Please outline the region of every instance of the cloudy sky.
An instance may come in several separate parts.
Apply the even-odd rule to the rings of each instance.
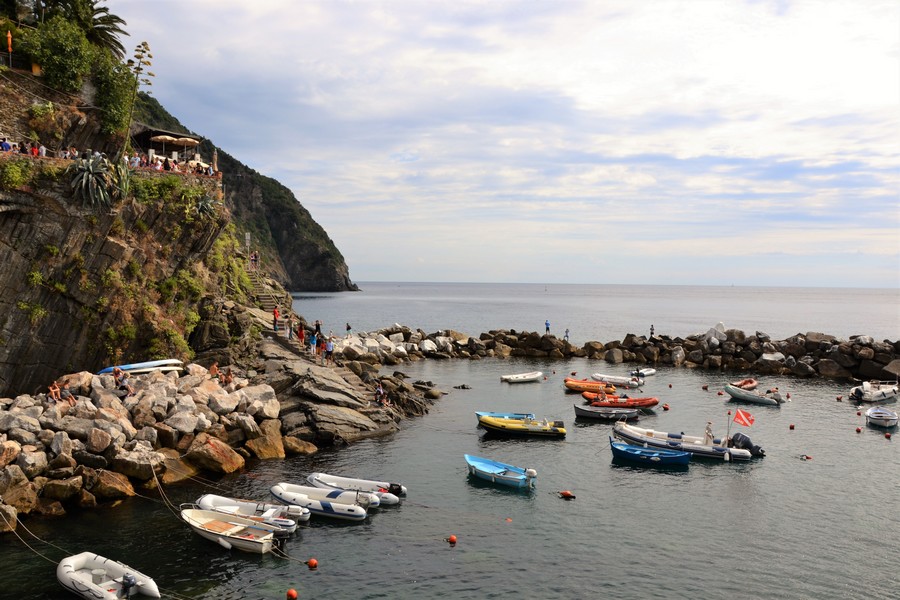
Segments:
[[[107,0],[111,12],[127,20],[126,49],[146,40],[154,54],[152,94],[189,129],[205,136],[243,162],[289,187],[344,253],[353,281],[426,281],[900,287],[900,5],[894,0],[743,1],[739,0],[479,0],[258,0]]]

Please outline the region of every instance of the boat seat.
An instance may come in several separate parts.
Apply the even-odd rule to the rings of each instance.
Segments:
[[[272,518],[276,516],[280,511],[280,509],[276,508],[271,508],[260,514],[264,518]]]

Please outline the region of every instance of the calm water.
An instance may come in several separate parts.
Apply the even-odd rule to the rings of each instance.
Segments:
[[[291,560],[229,552],[193,533],[170,512],[155,493],[63,520],[28,519],[25,523],[42,542],[19,530],[33,550],[11,535],[0,537],[0,598],[69,598],[55,580],[55,563],[65,554],[87,549],[116,558],[154,576],[165,597],[229,600],[282,598],[291,586],[304,598],[627,598],[895,598],[894,575],[900,550],[898,508],[900,453],[882,431],[868,428],[854,405],[835,398],[848,393],[845,385],[769,377],[762,382],[790,393],[792,401],[779,408],[742,406],[756,417],[753,427],[739,428],[767,450],[767,458],[736,464],[695,462],[684,472],[650,471],[612,465],[608,442],[611,425],[574,422],[572,405],[581,398],[563,392],[562,377],[573,370],[583,377],[597,371],[625,374],[626,369],[580,359],[555,363],[522,360],[426,361],[401,367],[411,378],[431,380],[449,393],[423,418],[407,422],[397,435],[310,457],[258,463],[236,476],[169,487],[165,493],[175,505],[209,491],[263,499],[274,482],[299,480],[313,470],[402,481],[411,491],[402,506],[379,509],[364,524],[311,523],[287,542]],[[722,435],[736,406],[714,392],[726,378],[708,372],[662,369],[643,388],[672,407],[641,418],[643,427],[700,434],[707,420]],[[476,426],[474,410],[519,410],[564,420],[570,433],[564,441],[484,439]],[[467,452],[537,469],[537,491],[530,493],[508,491],[469,481],[462,456]],[[697,316],[682,318],[686,335],[708,319],[781,336],[778,326],[735,313],[733,324],[710,306],[696,305]],[[534,369],[546,371],[547,381],[531,384],[500,384],[499,375]],[[429,330],[454,325],[421,323],[424,307],[394,320]],[[459,312],[466,301],[444,303],[435,296],[430,307],[441,316]],[[525,315],[529,310],[507,295],[508,315]],[[362,302],[363,294],[347,294],[334,299],[332,306]],[[386,316],[394,308],[369,301],[372,310]],[[457,329],[479,331],[504,325],[467,326],[462,320]],[[556,492],[570,489],[578,499],[564,502]],[[302,562],[314,556],[320,568],[311,573]],[[452,533],[460,540],[453,549],[442,540]],[[818,329],[805,321],[792,329]],[[477,311],[470,320],[481,322],[486,316]],[[860,332],[876,335],[863,321]],[[840,335],[839,326],[820,328]],[[543,310],[532,330],[543,324]],[[768,310],[784,312],[775,302]],[[466,383],[473,389],[452,389]]]
[[[673,286],[492,284],[401,283],[372,282],[359,284],[363,292],[335,294],[294,294],[293,309],[309,320],[321,319],[327,329],[343,335],[347,321],[357,330],[370,331],[397,323],[429,332],[450,328],[473,335],[500,328],[543,332],[545,320],[551,321],[551,332],[560,337],[568,327],[572,342],[621,340],[628,333],[648,335],[651,323],[656,333],[682,337],[707,330],[721,321],[726,327],[741,329],[750,334],[760,330],[777,339],[816,330],[846,339],[854,335],[869,335],[878,340],[900,340],[900,289],[782,288]]]

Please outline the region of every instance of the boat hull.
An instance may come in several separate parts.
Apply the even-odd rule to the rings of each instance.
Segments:
[[[380,504],[391,505],[399,503],[399,497],[407,495],[407,488],[401,484],[384,481],[345,477],[333,475],[326,473],[311,473],[306,480],[315,487],[326,489],[338,489],[375,494],[380,500]]]
[[[592,379],[599,382],[604,382],[618,387],[633,388],[637,388],[644,384],[644,381],[638,377],[634,376],[618,376],[600,373],[595,373],[591,375]]]
[[[234,514],[254,520],[260,521],[279,528],[288,533],[293,533],[298,528],[298,523],[308,521],[311,513],[308,509],[295,505],[286,505],[237,499],[211,494],[206,494],[198,498],[196,505],[205,510],[213,510],[227,514]]]
[[[688,452],[638,446],[615,441],[610,437],[610,445],[614,460],[650,467],[679,466],[685,466],[689,464],[692,454]]]
[[[152,578],[124,564],[90,552],[82,553],[64,558],[58,565],[56,573],[59,583],[69,591],[87,600],[117,600],[122,590],[122,577],[127,574],[134,576],[136,581],[136,590],[139,594],[152,598],[161,598],[157,585]]]
[[[746,449],[726,447],[722,445],[722,440],[714,439],[711,444],[705,443],[704,439],[699,437],[640,428],[618,421],[613,428],[614,437],[633,445],[650,447],[688,452],[695,457],[722,460],[726,462],[747,461],[752,458],[751,452]]]
[[[590,392],[583,392],[582,396],[591,406],[621,408],[650,408],[659,404],[658,398],[653,397],[637,398],[633,398],[605,395],[605,400],[603,395]]]
[[[640,415],[640,411],[635,408],[619,408],[599,406],[600,407],[573,405],[576,417],[582,418],[603,420],[610,421],[617,421],[621,419],[630,420],[637,420]]]
[[[317,500],[295,490],[293,484],[280,483],[271,487],[270,492],[275,499],[286,504],[298,505],[308,509],[313,516],[354,521],[364,521],[368,515],[366,508],[356,504],[347,504],[325,500]]]
[[[534,419],[535,417],[534,413],[501,412],[479,411],[475,412],[477,419],[483,416],[500,418],[521,419]]]
[[[539,371],[534,371],[532,372],[504,375],[500,377],[501,381],[509,383],[523,383],[540,381],[543,376],[543,372]]]
[[[148,369],[156,367],[171,366],[183,366],[183,361],[176,359],[161,359],[163,360],[148,361],[137,363],[113,366],[109,366],[99,371],[98,374],[105,374],[112,373],[116,366],[121,370],[131,372],[135,370]]]
[[[598,393],[602,392],[608,394],[615,394],[616,390],[616,386],[601,382],[590,380],[582,380],[570,378],[564,378],[564,386],[569,390],[581,393],[586,392]]]
[[[183,509],[181,513],[182,519],[199,535],[228,549],[234,549],[256,554],[264,554],[272,551],[275,543],[276,528],[269,525],[234,515],[226,515],[219,512],[200,509]]]
[[[731,384],[726,384],[723,389],[733,400],[751,403],[759,405],[774,406],[780,406],[782,399],[781,395],[777,390],[771,393],[762,394],[753,390],[749,390],[735,386]]]
[[[884,428],[892,428],[897,426],[900,419],[897,412],[879,406],[870,408],[865,413],[867,425]]]
[[[519,489],[533,489],[535,483],[536,473],[532,470],[514,466],[489,459],[466,454],[464,457],[466,461],[469,474],[479,479],[507,487]]]
[[[526,419],[508,419],[492,417],[479,417],[479,425],[489,432],[498,435],[508,437],[529,437],[562,438],[567,434],[562,421],[541,421]]]
[[[900,393],[900,388],[896,382],[868,381],[859,386],[851,388],[850,397],[859,402],[884,402],[894,400]]]

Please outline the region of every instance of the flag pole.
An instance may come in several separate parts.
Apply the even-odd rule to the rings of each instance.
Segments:
[[[723,447],[728,447],[728,441],[730,437],[730,428],[733,418],[729,417],[725,439],[723,441]]]

